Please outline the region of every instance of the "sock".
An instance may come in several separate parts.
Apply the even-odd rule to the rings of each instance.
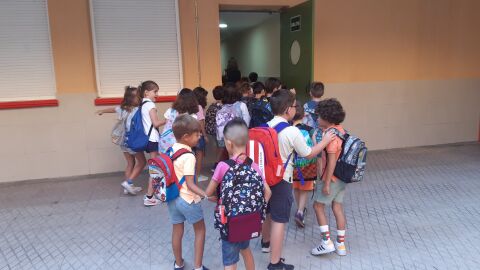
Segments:
[[[145,196],[149,199],[152,199],[153,197],[153,195],[147,195]]]
[[[345,239],[345,230],[337,230],[337,242],[340,243],[344,243]]]
[[[128,179],[127,182],[129,185],[133,185],[133,181],[130,179]]]
[[[299,214],[302,214],[303,216],[303,211],[297,210],[298,215]]]
[[[180,266],[175,263],[177,262],[173,263],[175,264],[175,268],[180,268],[184,266]]]
[[[318,226],[320,227],[320,231],[322,236],[322,240],[326,242],[326,241],[330,240],[330,236],[329,227],[328,225],[321,225],[323,226]]]
[[[203,265],[199,268],[195,268],[194,270],[203,270]]]

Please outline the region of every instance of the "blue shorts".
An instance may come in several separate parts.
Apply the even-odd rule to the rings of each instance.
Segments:
[[[222,240],[222,254],[223,262],[224,266],[229,266],[238,263],[240,251],[249,248],[250,239],[246,241],[233,243],[225,240]]]
[[[146,152],[148,153],[157,152],[159,151],[158,142],[153,142],[149,141],[147,145],[147,147],[145,151]]]
[[[202,208],[201,203],[196,203],[192,202],[191,204],[187,203],[184,199],[179,196],[178,198],[172,201],[168,202],[168,207],[170,220],[171,224],[180,224],[186,221],[190,224],[194,224],[202,220],[203,220],[203,212]]]
[[[206,142],[204,136],[202,135],[199,140],[197,144],[194,148],[194,151],[203,151],[204,153],[206,146]]]

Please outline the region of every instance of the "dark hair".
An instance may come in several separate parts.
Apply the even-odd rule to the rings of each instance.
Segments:
[[[272,112],[275,115],[281,115],[285,113],[289,107],[293,106],[295,102],[295,96],[291,91],[284,89],[282,89],[277,91],[271,96],[270,101]]]
[[[330,99],[323,100],[319,102],[315,111],[321,119],[333,124],[338,125],[344,121],[346,114],[341,104],[338,100],[334,98],[330,98]]]
[[[299,100],[296,100],[296,112],[292,120],[293,121],[295,121],[303,119],[305,115],[304,107],[303,106]]]
[[[282,83],[281,82],[278,78],[270,77],[265,82],[265,89],[266,93],[270,94],[273,93],[274,89],[277,88],[281,87]]]
[[[239,81],[241,83],[249,83],[250,82],[248,77],[241,77]]]
[[[133,108],[139,105],[139,97],[137,92],[138,88],[130,86],[125,86],[124,96],[121,102],[120,108],[129,112],[131,112]]]
[[[204,108],[207,106],[207,101],[208,91],[207,91],[203,88],[199,86],[194,89],[193,92],[194,93],[199,104],[200,105]]]
[[[195,132],[201,132],[201,127],[199,121],[197,120],[193,117],[187,114],[184,114],[177,116],[174,122],[173,121],[172,130],[174,135],[177,141],[181,139],[184,135],[189,134],[191,134]]]
[[[242,83],[239,88],[238,90],[241,95],[245,94],[250,93],[251,89],[251,87],[249,83]]]
[[[321,82],[312,82],[310,86],[310,93],[313,97],[317,98],[321,98],[324,94],[324,84]]]
[[[138,93],[141,99],[142,97],[142,100],[145,96],[145,92],[147,91],[158,90],[159,88],[158,84],[153,81],[149,80],[141,83],[138,88],[139,93]]]
[[[262,91],[265,90],[265,87],[263,83],[261,82],[255,82],[252,86],[254,96],[255,95],[261,94]]]
[[[221,86],[216,86],[212,91],[213,96],[215,100],[222,100],[224,95],[224,88]]]
[[[224,88],[224,95],[222,99],[222,103],[225,104],[232,104],[238,101],[240,98],[239,92],[236,89],[234,84],[227,83]]]
[[[199,105],[196,97],[192,90],[187,88],[183,88],[178,94],[176,99],[174,103],[172,104],[172,108],[176,110],[179,113],[183,113],[194,114],[198,113],[199,110],[198,105]]]
[[[250,82],[255,83],[253,82],[257,82],[258,78],[258,74],[255,72],[251,72],[248,77],[249,77]]]

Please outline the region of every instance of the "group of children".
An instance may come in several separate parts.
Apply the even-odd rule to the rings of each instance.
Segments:
[[[342,150],[342,141],[335,133],[345,133],[341,125],[346,115],[337,99],[321,99],[324,93],[324,85],[319,82],[312,83],[310,89],[311,100],[303,106],[296,99],[294,91],[283,89],[280,80],[270,77],[265,83],[257,82],[253,83],[243,82],[215,87],[212,92],[215,102],[206,109],[208,92],[200,87],[191,90],[186,88],[179,92],[176,100],[164,115],[164,120],[159,120],[154,102],[159,90],[158,85],[152,81],[143,82],[139,87],[126,87],[123,102],[119,107],[102,110],[97,113],[116,112],[120,121],[124,121],[127,131],[129,120],[136,111],[141,109],[143,126],[149,140],[146,152],[153,158],[170,148],[175,152],[181,149],[189,150],[187,154],[182,155],[173,161],[175,173],[178,179],[185,178],[178,198],[168,203],[170,221],[173,225],[172,246],[175,259],[173,269],[185,269],[182,254],[182,241],[185,221],[193,226],[195,235],[194,270],[207,269],[202,262],[206,231],[201,204],[202,198],[217,202],[218,188],[229,166],[227,160],[242,163],[246,160],[245,150],[249,141],[248,129],[263,126],[274,128],[278,125],[287,125],[278,134],[278,146],[284,166],[283,180],[273,186],[268,186],[258,165],[254,163],[250,166],[261,176],[265,184],[262,196],[268,201],[267,215],[262,227],[261,252],[270,253],[270,263],[266,269],[294,269],[294,265],[288,264],[281,258],[286,225],[290,220],[292,204],[296,201],[297,210],[294,216],[296,224],[302,229],[305,225],[305,216],[308,192],[314,191],[314,206],[322,242],[311,250],[312,256],[335,252],[340,255],[346,255],[345,240],[345,217],[342,204],[346,184],[332,174]],[[256,269],[248,241],[233,242],[222,239],[222,256],[225,269],[235,269],[241,253],[247,269]],[[146,162],[143,152],[135,153],[122,144],[121,148],[127,161],[124,180],[121,185],[127,193],[136,194],[142,189],[133,185],[133,181],[145,167]],[[206,190],[199,187],[195,178],[201,167],[209,134],[215,137],[217,149],[213,176]],[[331,205],[337,224],[336,240],[332,241],[324,207]],[[150,179],[144,201],[144,206],[155,206],[161,201],[155,196]],[[163,125],[162,133],[157,129]]]

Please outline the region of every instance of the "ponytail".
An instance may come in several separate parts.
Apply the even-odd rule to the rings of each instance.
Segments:
[[[150,91],[159,89],[159,88],[158,84],[151,80],[150,80],[142,82],[138,87],[138,90],[140,98],[142,99],[145,97],[145,93],[146,91]]]

